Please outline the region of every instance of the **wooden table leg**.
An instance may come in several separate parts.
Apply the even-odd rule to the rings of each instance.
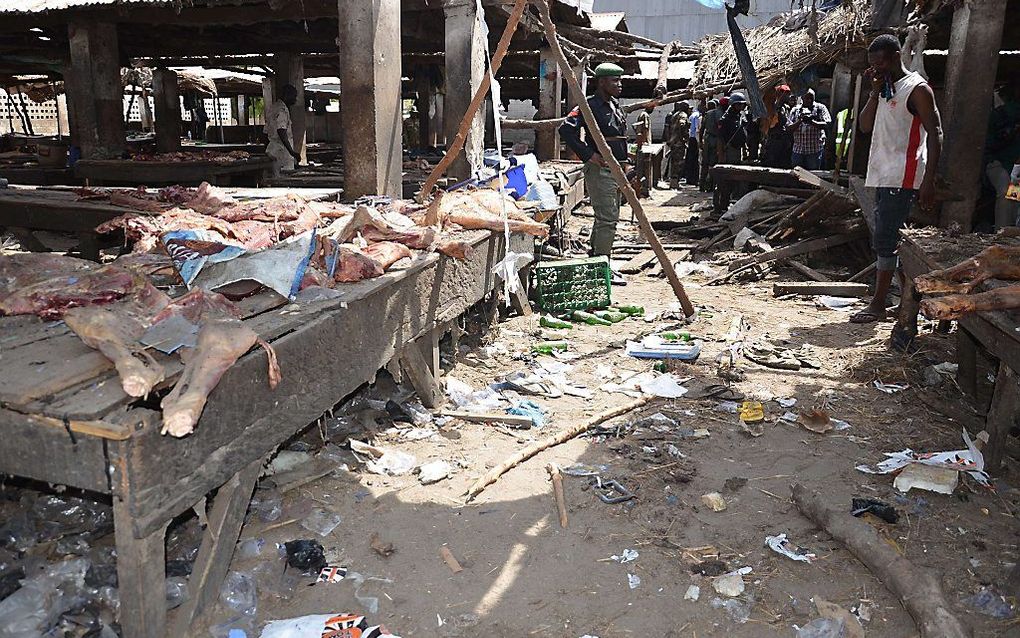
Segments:
[[[421,400],[423,406],[430,408],[437,407],[441,401],[442,395],[437,379],[437,375],[439,368],[439,330],[436,329],[413,342],[406,344],[401,353],[400,358],[401,367]]]
[[[977,398],[977,357],[978,343],[964,328],[958,327],[956,335],[956,357],[958,364],[957,381],[962,391],[973,400]]]
[[[223,580],[227,573],[256,481],[263,463],[262,458],[251,463],[225,483],[217,492],[189,582],[190,597],[177,612],[170,637],[191,635],[189,630],[193,621],[218,595]],[[134,635],[129,632],[124,636]]]
[[[100,259],[100,249],[98,237],[94,232],[79,232],[77,235],[79,243],[78,247],[81,254],[82,258],[89,260],[98,262]]]
[[[166,525],[142,538],[135,538],[133,520],[125,501],[114,496],[114,518],[121,625],[123,635],[141,638],[163,638],[166,621],[165,565],[165,545]]]
[[[985,470],[991,474],[998,474],[1001,468],[1001,463],[1005,453],[1007,437],[1010,431],[1020,420],[1020,377],[1003,362],[1000,362],[990,407],[987,415],[985,428],[989,435],[989,440],[984,449]]]
[[[906,276],[902,292],[898,317],[892,332],[890,346],[894,349],[905,352],[909,350],[918,332],[917,319],[920,303],[920,295],[916,290],[912,278]]]

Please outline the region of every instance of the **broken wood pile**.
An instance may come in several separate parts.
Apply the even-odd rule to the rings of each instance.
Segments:
[[[738,276],[761,278],[777,263],[788,266],[811,281],[826,282],[844,278],[820,272],[799,260],[803,256],[853,244],[854,257],[871,258],[862,241],[868,237],[868,229],[857,202],[846,190],[806,171],[790,171],[757,167],[733,167],[734,180],[765,185],[739,198],[721,217],[682,222],[660,221],[654,224],[657,229],[668,230],[698,241],[693,246],[677,243],[672,245],[687,249],[680,258],[687,259],[716,247],[732,248],[749,254],[730,259],[726,273],[711,280],[708,284],[718,284]],[[623,273],[643,267],[639,259],[624,266]],[[865,278],[870,271],[866,268],[846,280],[852,282]]]

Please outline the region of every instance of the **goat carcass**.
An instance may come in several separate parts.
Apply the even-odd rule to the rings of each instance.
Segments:
[[[987,279],[1020,280],[1020,246],[1012,247],[993,245],[974,256],[952,267],[938,271],[934,271],[915,278],[916,289],[922,293],[970,293]]]
[[[439,204],[439,216],[441,220],[455,223],[466,229],[484,229],[500,231],[504,228],[503,212],[507,217],[506,224],[511,232],[520,232],[540,237],[548,236],[549,228],[546,224],[532,220],[522,213],[514,200],[495,191],[483,189],[469,192],[456,191],[445,195]]]
[[[388,241],[371,244],[363,249],[362,252],[379,263],[383,270],[387,269],[393,264],[403,258],[407,257],[411,257],[412,253],[406,245],[399,243]]]
[[[237,318],[240,313],[234,305],[221,295],[196,289],[171,303],[157,317],[157,322],[177,313],[200,326],[195,346],[181,351],[184,369],[173,390],[162,400],[163,418],[162,433],[181,438],[193,432],[210,394],[226,371],[253,346],[258,344],[266,350],[269,363],[269,386],[274,389],[279,382],[281,375],[275,352],[268,343],[260,339],[256,333]]]
[[[158,290],[148,295],[100,306],[89,306],[69,309],[64,315],[64,322],[86,345],[99,351],[114,364],[126,394],[132,397],[145,397],[164,377],[164,367],[152,357],[138,341],[151,322],[153,317],[167,306],[170,300]]]
[[[52,253],[21,253],[9,255],[0,256],[0,300],[22,288],[60,276],[71,276],[97,269],[101,266],[94,262]]]
[[[0,315],[34,314],[44,319],[60,318],[70,308],[109,303],[130,296],[145,298],[160,294],[145,277],[113,265],[105,265],[92,270],[66,275],[60,275],[12,291],[0,300]]]
[[[334,274],[334,281],[344,283],[350,283],[381,276],[384,272],[383,266],[372,257],[363,253],[355,248],[348,245],[343,245],[338,248],[338,256],[336,268]]]
[[[966,314],[975,312],[1005,310],[1020,308],[1020,286],[1007,286],[985,292],[973,294],[956,294],[933,298],[922,299],[920,307],[921,312],[928,318],[942,320],[956,319]]]

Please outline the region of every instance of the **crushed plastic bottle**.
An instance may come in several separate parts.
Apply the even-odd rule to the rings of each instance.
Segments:
[[[61,614],[84,604],[86,600],[85,574],[89,566],[88,558],[76,558],[45,566],[44,570],[25,579],[21,588],[0,602],[0,638],[33,638],[46,634],[57,622]]]
[[[301,527],[318,535],[324,537],[329,535],[341,522],[341,516],[335,512],[322,508],[314,508],[309,515],[304,518],[300,523]]]
[[[978,593],[966,599],[965,602],[976,609],[981,613],[999,619],[1007,619],[1011,618],[1015,615],[1016,611],[1010,602],[991,587],[983,587]]]
[[[261,538],[252,538],[239,542],[236,549],[236,557],[242,559],[249,559],[257,557],[261,554],[265,544],[265,540]]]
[[[188,580],[183,577],[169,577],[165,579],[166,603],[168,610],[176,608],[188,600],[189,596],[188,585]]]
[[[256,582],[250,574],[245,572],[229,571],[221,588],[220,598],[227,607],[245,616],[254,617],[257,609],[257,601]]]
[[[724,600],[715,596],[710,602],[711,606],[718,609],[723,609],[731,620],[739,624],[743,624],[747,622],[754,605],[754,599],[744,600],[735,598]]]
[[[823,618],[816,618],[804,626],[797,629],[796,638],[843,638],[845,635],[845,624],[843,619]]]
[[[271,523],[276,521],[283,515],[282,496],[274,490],[263,494],[258,494],[252,499],[251,507],[256,513],[259,520],[266,523]]]

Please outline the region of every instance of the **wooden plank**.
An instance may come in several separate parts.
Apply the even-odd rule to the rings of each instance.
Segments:
[[[958,329],[956,333],[956,359],[958,364],[957,381],[961,390],[973,400],[977,399],[978,394],[977,389],[978,385],[977,372],[977,349],[979,344],[965,329]]]
[[[534,424],[530,416],[515,415],[503,413],[479,413],[463,411],[449,410],[443,410],[440,415],[458,419],[469,422],[486,423],[505,423],[520,426],[530,427]]]
[[[831,278],[809,267],[801,262],[791,259],[785,261],[789,266],[813,280],[817,282],[825,282],[832,281]]]
[[[846,189],[823,179],[814,173],[798,166],[792,169],[793,173],[801,183],[805,184],[846,197]]]
[[[113,368],[113,364],[99,352],[88,347],[72,332],[32,343],[9,351],[0,351],[0,402],[18,409],[32,404],[35,400],[51,396],[78,383],[95,378],[102,373]]]
[[[118,591],[120,602],[120,624],[124,635],[140,638],[163,638],[166,618],[165,566],[165,532],[169,520],[141,537],[137,537],[132,533],[134,529],[132,514],[122,499],[114,498],[114,527],[117,557]]]
[[[841,282],[828,282],[812,281],[810,282],[774,282],[773,287],[773,294],[777,296],[789,294],[812,295],[853,296],[867,296],[869,288],[866,284]]]
[[[620,267],[620,272],[627,274],[634,274],[639,272],[657,259],[653,250],[644,250],[633,257]]]
[[[401,368],[415,390],[424,407],[433,408],[439,404],[442,397],[442,392],[436,378],[436,370],[432,364],[432,350],[438,351],[438,344],[431,334],[422,337],[419,341],[407,344],[401,351],[400,360]],[[428,360],[423,352],[424,348],[429,351]]]
[[[209,523],[204,533],[194,567],[188,581],[190,597],[177,613],[169,636],[191,636],[191,624],[219,594],[220,587],[229,567],[256,481],[263,464],[263,458],[258,458],[232,477],[218,491],[208,518]]]
[[[867,233],[863,229],[849,234],[807,240],[765,253],[731,261],[728,270],[733,271],[744,266],[757,263],[762,263],[796,256],[830,248],[848,243],[852,241],[866,237]]]
[[[984,452],[986,469],[990,474],[998,475],[1002,468],[1002,460],[1005,455],[1007,438],[1010,431],[1020,420],[1020,377],[1006,362],[1000,362],[990,407],[987,415],[985,428],[989,435],[989,440]]]
[[[41,424],[28,415],[5,409],[0,409],[0,430],[4,441],[0,448],[0,473],[22,476],[45,482],[68,485],[101,493],[110,492],[109,477],[106,472],[106,462],[103,440],[83,434],[76,433],[73,438],[64,428]]]
[[[123,484],[130,486],[131,507],[137,516],[138,533],[143,534],[195,503],[201,496],[222,484],[251,461],[264,455],[315,420],[376,374],[408,341],[456,317],[495,287],[497,280],[491,270],[504,254],[501,235],[488,237],[466,261],[442,257],[433,267],[423,268],[342,308],[303,318],[301,328],[273,342],[284,377],[275,390],[269,390],[265,356],[260,350],[245,356],[228,370],[211,394],[195,433],[179,440],[159,435],[159,422],[146,425],[116,447],[124,473]],[[515,252],[526,252],[532,239],[514,234],[511,247]]]

